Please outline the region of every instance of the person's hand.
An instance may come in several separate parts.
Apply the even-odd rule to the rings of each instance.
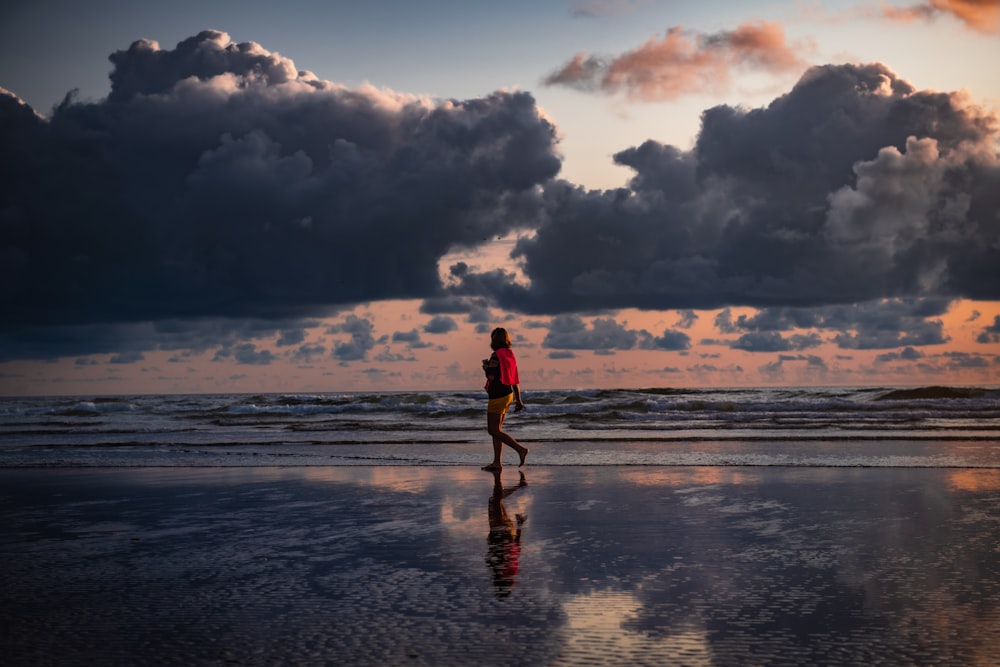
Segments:
[[[519,412],[523,410],[524,410],[525,406],[523,402],[519,401],[515,403],[515,412]]]

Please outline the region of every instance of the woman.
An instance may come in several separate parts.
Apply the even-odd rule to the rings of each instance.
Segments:
[[[502,469],[502,446],[506,444],[517,452],[520,458],[519,467],[524,465],[528,449],[502,430],[504,419],[511,405],[515,405],[515,412],[524,408],[520,393],[517,366],[508,332],[503,328],[495,328],[491,335],[491,347],[493,352],[489,359],[484,359],[482,363],[487,380],[485,388],[489,398],[487,417],[488,433],[492,436],[494,455],[492,463],[483,467],[484,470],[497,471]]]

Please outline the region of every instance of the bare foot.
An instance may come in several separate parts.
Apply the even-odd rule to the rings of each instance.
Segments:
[[[519,467],[524,466],[526,457],[529,451],[527,447],[521,446],[519,453],[520,458]]]
[[[491,465],[484,466],[480,469],[487,471],[497,472],[502,470],[502,466],[498,464],[489,464]]]

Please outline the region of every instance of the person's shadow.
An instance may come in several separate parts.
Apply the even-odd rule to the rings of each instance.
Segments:
[[[503,500],[527,484],[524,473],[519,471],[519,484],[508,488],[503,487],[500,470],[492,471],[494,476],[494,488],[488,504],[488,515],[490,530],[488,536],[488,547],[486,562],[492,571],[496,597],[501,598],[509,596],[512,592],[519,567],[522,529],[526,516],[519,514],[515,515],[516,523],[509,518]]]

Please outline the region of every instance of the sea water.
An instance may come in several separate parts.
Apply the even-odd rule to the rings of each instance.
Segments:
[[[623,465],[929,467],[1000,467],[1000,389],[959,387],[869,388],[807,388],[697,389],[664,388],[525,392],[526,410],[508,415],[504,429],[531,449],[528,462],[535,465]],[[485,400],[482,391],[365,393],[169,395],[0,398],[0,467],[348,465],[473,465],[491,458],[491,442],[485,431]]]

